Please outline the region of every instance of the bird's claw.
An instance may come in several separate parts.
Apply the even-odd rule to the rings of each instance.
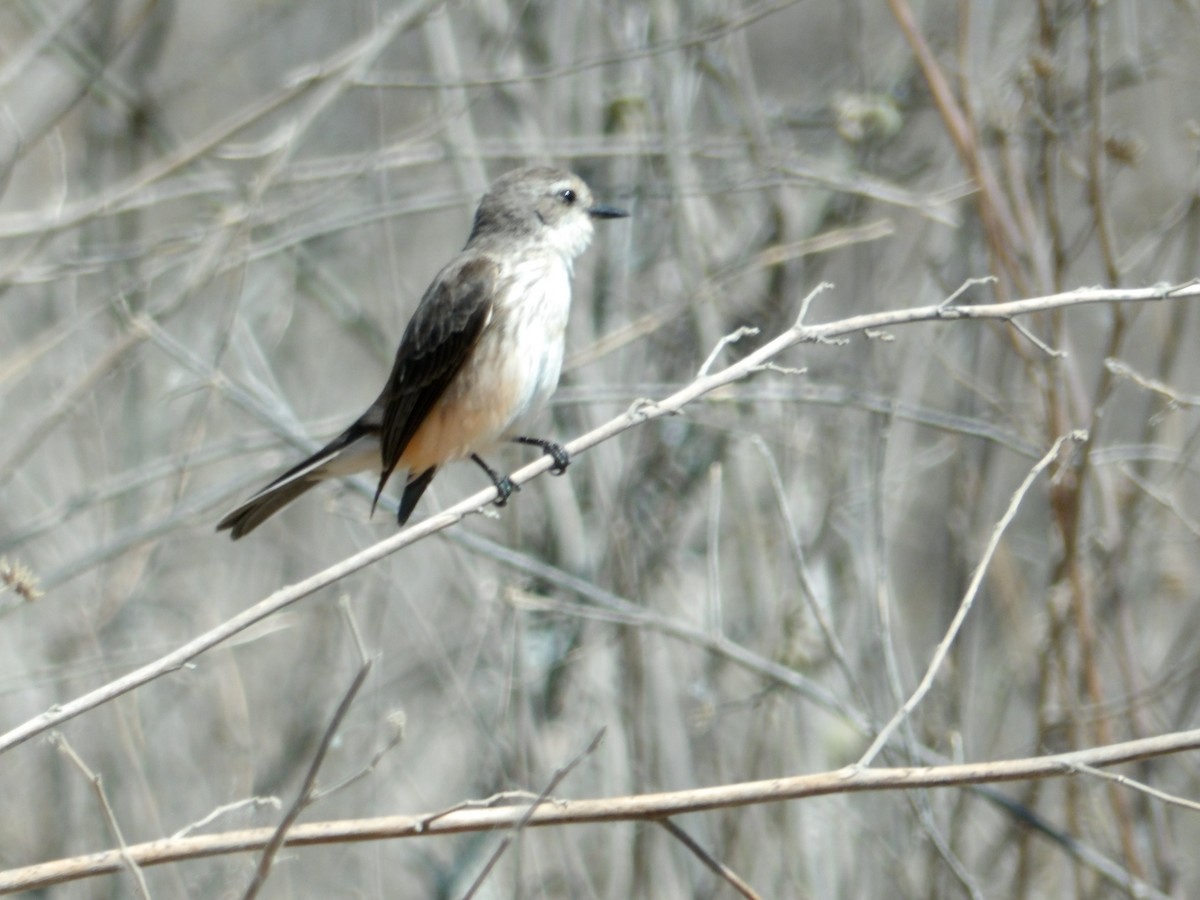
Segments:
[[[507,475],[499,477],[495,482],[495,485],[498,495],[494,502],[495,507],[505,507],[509,497],[516,491],[520,491],[520,485],[515,484]]]
[[[566,449],[559,444],[553,443],[544,448],[545,453],[551,456],[554,462],[549,471],[551,475],[559,476],[565,472],[571,461],[570,455]]]

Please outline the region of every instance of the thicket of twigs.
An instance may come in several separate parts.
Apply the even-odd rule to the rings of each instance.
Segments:
[[[1200,14],[1194,2],[735,2],[199,3],[18,0],[0,7],[0,556],[0,889],[48,885],[46,896],[929,897],[1190,896],[1200,884],[1195,807],[1198,695],[1197,319]],[[577,271],[567,373],[540,431],[565,441],[619,418],[560,478],[533,478],[503,511],[429,519],[486,487],[470,464],[441,475],[403,537],[385,508],[369,518],[371,483],[348,482],[312,493],[237,544],[212,531],[221,513],[358,415],[378,392],[400,333],[428,280],[462,243],[481,190],[508,167],[544,159],[572,167],[633,218],[605,225]],[[513,448],[495,460],[515,471],[535,456]]]

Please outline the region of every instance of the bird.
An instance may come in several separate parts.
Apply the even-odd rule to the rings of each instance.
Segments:
[[[497,490],[496,504],[503,506],[515,487],[509,477],[492,468],[481,455],[505,440],[535,446],[553,458],[552,474],[563,474],[571,459],[561,444],[521,433],[556,389],[561,372],[574,262],[588,247],[594,234],[593,221],[627,217],[628,211],[596,202],[585,180],[570,171],[544,165],[511,170],[494,181],[480,201],[466,245],[433,279],[404,330],[389,375],[380,395],[354,423],[314,454],[289,469],[222,518],[215,528],[239,539],[322,481],[371,470],[379,472],[372,513],[392,473],[400,470],[406,477],[396,521],[403,527],[436,473],[449,462],[470,458],[487,473]]]

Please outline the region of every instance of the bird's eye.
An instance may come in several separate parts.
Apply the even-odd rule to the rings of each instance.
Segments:
[[[575,191],[569,188],[567,188],[560,191],[558,195],[563,202],[569,206],[574,204],[577,199],[577,195]]]

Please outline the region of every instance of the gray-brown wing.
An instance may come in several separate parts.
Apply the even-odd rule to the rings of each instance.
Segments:
[[[376,500],[414,434],[470,355],[491,314],[493,297],[498,281],[499,267],[487,257],[473,257],[443,270],[422,299],[400,342],[390,376],[383,392],[364,418],[378,416],[382,456],[382,473],[376,493]]]

